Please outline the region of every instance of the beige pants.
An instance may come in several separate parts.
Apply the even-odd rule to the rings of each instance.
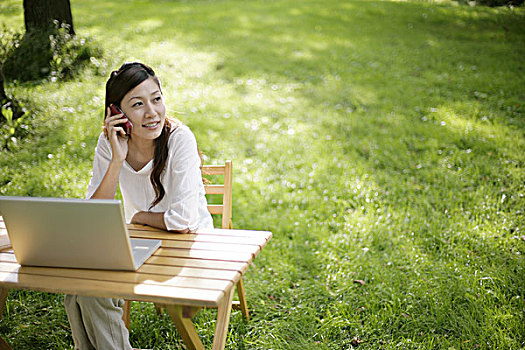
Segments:
[[[72,295],[65,295],[64,303],[71,329],[76,350],[132,350],[129,340],[129,333],[122,319],[124,299],[101,298]]]

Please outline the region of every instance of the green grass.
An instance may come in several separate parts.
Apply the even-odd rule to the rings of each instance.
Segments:
[[[244,322],[239,312],[232,312],[227,349],[350,349],[355,336],[363,349],[525,349],[525,277],[524,161],[525,9],[455,6],[451,3],[315,0],[303,1],[72,1],[77,33],[94,39],[105,49],[105,59],[100,62],[104,77],[88,71],[72,82],[9,83],[8,90],[34,108],[33,134],[10,152],[2,151],[0,159],[0,195],[83,197],[90,175],[93,152],[102,119],[105,76],[123,61],[140,60],[153,65],[162,81],[169,111],[191,127],[209,164],[234,160],[234,227],[271,230],[275,235],[244,278],[252,313],[251,323]],[[72,349],[72,342],[59,295],[11,291],[0,332],[16,349]],[[133,305],[131,340],[134,346],[174,349],[183,347],[168,318],[156,316],[152,304]],[[23,27],[22,1],[2,1],[0,22],[14,29]],[[212,344],[215,311],[204,311],[196,317],[196,327],[206,347]]]

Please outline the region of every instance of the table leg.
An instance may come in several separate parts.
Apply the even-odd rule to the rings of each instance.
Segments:
[[[184,317],[183,312],[183,306],[166,305],[166,311],[170,316],[183,340],[187,348],[193,350],[203,350],[205,349],[193,324],[190,318]],[[188,311],[184,312],[187,313]]]
[[[11,346],[6,342],[5,341],[5,340],[0,337],[0,350],[13,350]]]
[[[220,350],[224,349],[228,332],[228,327],[230,318],[232,302],[234,291],[233,286],[228,293],[227,291],[221,303],[219,304],[217,314],[217,320],[214,338],[212,350]]]
[[[7,298],[8,297],[9,289],[5,288],[0,288],[0,320],[2,319],[6,304]],[[10,346],[4,339],[0,337],[0,350],[13,350]]]
[[[9,291],[9,289],[5,288],[0,288],[0,320],[2,319],[5,308],[8,295]]]
[[[162,314],[162,309],[166,307],[162,304],[154,303],[154,306],[157,314],[160,315]]]
[[[243,279],[241,278],[237,283],[236,285],[237,293],[239,297],[240,308],[243,315],[248,322],[249,320],[249,312],[244,289]]]

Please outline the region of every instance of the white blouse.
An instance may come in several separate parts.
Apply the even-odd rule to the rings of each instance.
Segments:
[[[198,152],[195,136],[187,126],[180,124],[174,125],[168,143],[169,154],[161,180],[165,190],[165,196],[157,205],[150,209],[151,204],[155,198],[155,192],[149,178],[153,168],[153,159],[141,169],[136,172],[125,160],[120,172],[119,185],[123,199],[126,222],[130,222],[135,213],[141,211],[164,212],[164,221],[168,230],[183,230],[189,228],[192,232],[198,229],[213,228],[213,222],[207,207],[207,203],[200,168],[201,162]],[[93,174],[88,187],[86,198],[90,198],[99,186],[108,168],[112,155],[111,144],[101,132],[95,152],[93,167]]]

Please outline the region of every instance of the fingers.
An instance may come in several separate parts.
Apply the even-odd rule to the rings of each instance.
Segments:
[[[105,122],[105,124],[108,124],[116,121],[117,125],[119,123],[118,121],[121,120],[120,122],[123,122],[121,121],[126,119],[127,118],[123,115],[125,114],[117,114],[119,115],[115,115],[106,117]],[[116,123],[112,123],[114,124]]]
[[[123,114],[121,110],[118,108],[112,109],[111,107],[107,107],[106,110],[106,118]],[[120,113],[112,114],[113,112],[117,112],[115,111],[120,111]],[[111,105],[109,106],[113,106],[115,105]]]
[[[105,125],[114,121],[117,120],[121,119],[126,118],[123,113],[115,114],[116,115],[111,115],[111,111],[110,107],[108,107],[106,113],[106,117],[104,121]]]
[[[109,137],[112,131],[116,134],[118,134],[123,137],[124,137],[128,136],[123,128],[118,126],[110,128],[103,126],[102,128],[107,139],[109,139]],[[108,129],[111,130],[111,131],[108,131]]]
[[[108,106],[107,111],[107,115],[104,121],[104,125],[103,127],[104,133],[107,139],[113,134],[125,137],[127,136],[124,129],[118,125],[125,123],[127,120],[123,113],[118,114],[114,115],[110,115],[110,109]]]
[[[128,136],[123,128],[119,126],[111,125],[107,125],[109,126],[104,125],[102,128],[105,136],[109,141],[111,135],[114,134],[122,137],[126,137]],[[122,122],[118,122],[117,124],[122,124]]]
[[[119,134],[120,134],[121,137],[127,137],[127,135],[125,131],[122,127],[115,127],[114,130]]]

